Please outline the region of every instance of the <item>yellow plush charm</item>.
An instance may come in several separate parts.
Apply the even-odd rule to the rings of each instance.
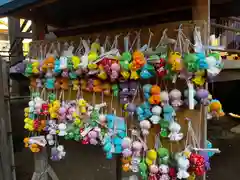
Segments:
[[[101,64],[99,67],[100,71],[98,75],[97,74],[98,78],[99,78],[103,80],[106,80],[107,79],[107,75],[105,71],[104,70],[103,66]]]
[[[169,56],[168,63],[172,65],[172,71],[176,71],[178,72],[182,70],[182,66],[181,59],[182,58],[180,53],[178,52],[171,52]]]
[[[79,81],[77,80],[73,80],[72,83],[74,92],[75,90],[76,92],[79,88]]]
[[[78,69],[79,65],[81,61],[79,57],[77,56],[72,56],[72,60],[73,66],[74,69]]]
[[[79,108],[81,113],[85,114],[87,110],[86,111],[87,106],[87,102],[83,99],[79,99],[78,104]]]
[[[130,75],[131,74],[127,71],[122,71],[121,73],[122,77],[126,80],[129,79]]]
[[[37,61],[35,62],[33,62],[32,65],[32,71],[34,74],[38,74],[39,72],[39,68],[38,70],[39,64],[39,62]]]
[[[149,167],[151,165],[156,161],[157,157],[157,152],[153,149],[152,149],[148,151],[146,157],[146,162]]]
[[[24,121],[25,122],[24,129],[31,131],[34,131],[34,121],[33,120],[29,118],[25,118]]]
[[[192,80],[192,81],[195,85],[202,86],[203,86],[205,82],[205,78],[201,76],[195,76]]]
[[[191,173],[187,180],[195,180],[196,178],[195,174],[193,173]]]
[[[131,74],[130,79],[135,80],[139,79],[139,76],[137,72],[132,70],[131,69]]]

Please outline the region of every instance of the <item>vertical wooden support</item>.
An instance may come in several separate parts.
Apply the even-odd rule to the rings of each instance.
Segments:
[[[45,30],[45,26],[44,22],[40,21],[36,19],[32,21],[32,26],[33,40],[43,40],[41,36],[44,35]]]
[[[37,153],[35,153],[34,158],[34,165],[35,170],[32,177],[32,180],[48,180],[50,175],[52,180],[59,180],[56,174],[52,168],[48,163],[48,155],[47,150],[46,148],[42,148],[41,152]],[[33,40],[39,40],[40,36],[45,34],[43,34],[45,30],[45,24],[42,22],[37,21],[39,20],[35,20],[32,22]]]
[[[210,0],[194,0],[194,3],[192,8],[193,20],[196,24],[197,26],[204,27],[204,31],[202,39],[203,40],[203,44],[207,46],[209,45],[210,29]],[[203,124],[202,131],[201,145],[204,147],[206,142],[207,134],[206,129],[207,131],[207,124],[206,117],[204,116],[202,117],[204,118],[201,124]],[[204,114],[206,114],[205,112]]]
[[[11,169],[12,167],[11,155],[10,152],[11,152],[10,148],[12,148],[9,144],[9,140],[7,124],[8,124],[7,120],[10,120],[5,116],[7,115],[5,111],[4,95],[3,84],[2,64],[3,61],[1,57],[0,60],[0,102],[0,144],[0,180],[12,180],[13,178]]]
[[[192,13],[193,17],[192,18],[196,25],[202,27],[204,27],[204,31],[202,41],[205,46],[208,46],[209,44],[210,30],[210,0],[194,0],[193,6],[192,9]],[[200,143],[201,143],[201,147],[204,148],[206,147],[207,139],[207,107],[204,107],[202,112],[199,113],[202,113],[201,125],[201,133],[200,131],[201,136]],[[202,178],[204,180],[206,179],[206,172]],[[206,82],[205,87],[206,88],[208,88],[208,84]]]

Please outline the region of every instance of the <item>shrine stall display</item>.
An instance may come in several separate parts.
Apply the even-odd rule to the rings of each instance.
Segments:
[[[208,109],[208,118],[217,118],[224,115],[221,104],[218,100],[213,98],[204,85],[210,79],[218,75],[223,66],[220,54],[216,53],[206,53],[201,41],[201,35],[197,28],[193,32],[195,41],[191,42],[184,33],[181,26],[179,26],[177,38],[173,39],[167,36],[167,30],[163,31],[162,36],[157,46],[152,47],[151,40],[153,34],[149,32],[149,41],[145,44],[140,44],[141,35],[138,31],[131,42],[130,37],[135,33],[124,35],[116,35],[111,44],[109,37],[105,37],[105,42],[101,43],[98,38],[91,41],[82,37],[79,44],[57,41],[49,43],[39,42],[32,42],[29,55],[20,66],[17,70],[29,78],[30,82],[31,99],[25,109],[24,127],[29,133],[24,139],[25,147],[34,153],[38,153],[47,146],[51,149],[50,159],[55,162],[67,157],[67,149],[60,143],[63,139],[102,147],[104,153],[109,161],[116,155],[122,155],[122,171],[140,173],[143,180],[155,180],[194,179],[198,176],[203,176],[206,171],[210,169],[209,157],[220,150],[212,148],[211,142],[205,142],[209,147],[201,148],[200,143],[201,139],[200,134],[192,125],[192,120],[188,117],[184,117],[187,127],[186,133],[182,128],[177,115],[181,109]],[[159,129],[154,138],[154,146],[150,145],[148,137],[152,128]],[[173,151],[164,145],[163,141],[177,144],[181,150]],[[179,88],[175,85],[179,80],[185,84],[185,90]],[[122,39],[124,48],[120,48],[119,41],[120,37]],[[113,108],[113,102],[117,102],[119,108]],[[96,97],[100,97],[100,102],[96,102]]]

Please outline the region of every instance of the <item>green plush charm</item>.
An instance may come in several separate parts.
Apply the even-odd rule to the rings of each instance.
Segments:
[[[51,103],[56,100],[56,94],[54,93],[48,93],[48,98],[50,102]]]
[[[209,54],[208,55],[208,56],[212,56],[216,58],[216,60],[220,60],[221,57],[219,53],[211,53]]]
[[[31,97],[35,98],[36,97],[40,97],[40,93],[38,92],[32,92]]]
[[[165,67],[166,71],[166,75],[164,76],[164,80],[172,80],[174,76],[176,73],[170,69],[172,69],[172,68],[171,64],[166,64]]]
[[[98,110],[94,108],[90,116],[90,123],[89,123],[92,127],[96,127],[97,126],[97,122],[99,118],[99,114],[100,115]]]
[[[32,69],[33,71],[32,63],[28,63],[26,67],[24,75],[27,76],[27,77],[32,75]]]
[[[73,70],[73,63],[71,58],[68,58],[67,63],[67,69],[71,71]]]
[[[67,133],[64,137],[66,140],[71,140],[80,141],[80,136],[81,138],[80,134],[80,130],[79,126],[77,126],[73,124],[73,126],[72,124],[69,128],[68,126]]]
[[[185,54],[183,58],[183,62],[185,66],[189,72],[197,72],[199,69],[199,58],[195,55],[197,54],[189,53],[187,54]]]
[[[139,164],[140,176],[141,174],[142,180],[147,180],[148,179],[148,175],[147,171],[148,167],[144,160],[143,158]]]
[[[116,97],[118,96],[119,88],[117,84],[113,84],[112,87],[113,96]]]
[[[160,123],[161,131],[160,132],[160,136],[164,138],[168,137],[168,132],[169,122],[164,120],[161,120]]]
[[[130,52],[124,52],[122,55],[121,59],[120,60],[120,65],[123,70],[129,70],[129,64],[132,58],[132,56]]]
[[[169,158],[170,158],[168,149],[166,148],[161,147],[161,149],[160,147],[157,151],[158,156],[159,160],[158,158],[159,161],[159,164],[168,164],[169,162]]]

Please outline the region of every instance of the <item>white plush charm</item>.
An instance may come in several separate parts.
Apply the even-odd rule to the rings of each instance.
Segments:
[[[64,56],[61,56],[60,59],[60,69],[63,69],[61,70],[66,69],[67,69],[67,62],[68,58]]]
[[[147,136],[149,134],[149,130],[151,127],[151,125],[149,121],[148,120],[144,120],[140,122],[140,125],[141,131],[143,135],[143,136]]]
[[[159,166],[159,171],[161,175],[160,176],[159,180],[170,180],[169,174],[167,173],[169,173],[169,169],[168,165],[162,164]]]
[[[150,117],[150,121],[154,124],[158,124],[161,119],[160,116],[154,115]]]
[[[60,136],[65,136],[66,134],[66,128],[67,128],[66,124],[62,123],[61,122],[58,126],[59,133],[57,134]]]
[[[53,136],[52,134],[48,134],[46,137],[47,141],[50,146],[54,145],[54,141]]]
[[[176,108],[182,105],[183,103],[181,99],[182,95],[180,91],[177,89],[173,89],[169,94],[169,96],[171,100],[171,105]]]
[[[62,145],[58,145],[57,149],[58,151],[58,155],[59,159],[63,159],[65,157],[66,153],[64,149],[64,146]]]
[[[153,115],[158,115],[159,117],[162,111],[162,108],[159,106],[154,106],[151,111],[152,111]]]
[[[209,75],[213,77],[219,74],[221,70],[218,66],[217,68],[217,61],[218,61],[215,57],[211,56],[207,57],[206,56],[206,61],[208,65],[208,67],[207,71]],[[222,61],[220,60],[219,60],[220,62]]]
[[[35,103],[32,99],[32,101],[29,101],[28,106],[29,104],[29,112],[34,112]]]
[[[177,177],[179,179],[186,179],[190,176],[188,172],[187,171],[190,165],[189,160],[184,157],[179,157],[177,161],[178,166],[178,170]]]
[[[160,97],[162,105],[165,106],[163,105],[169,102],[169,95],[167,91],[163,91],[160,93]]]
[[[160,115],[162,111],[162,108],[159,106],[154,106],[151,111],[152,111],[152,114],[154,114],[150,117],[150,121],[154,124],[158,124],[161,119]]]
[[[177,122],[173,121],[174,122],[171,122],[169,126],[170,134],[168,136],[171,142],[172,141],[178,141],[182,140],[183,136],[183,133],[180,133],[181,127]]]
[[[49,134],[55,135],[56,133],[56,131],[58,127],[58,125],[57,125],[55,120],[49,120],[48,125],[49,125],[48,130]]]

